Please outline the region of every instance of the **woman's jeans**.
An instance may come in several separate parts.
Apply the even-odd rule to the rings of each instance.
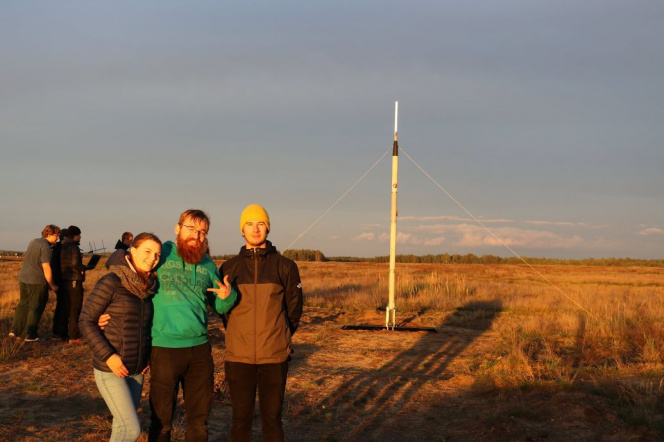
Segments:
[[[122,378],[117,376],[111,372],[103,372],[94,368],[94,377],[99,390],[109,409],[113,416],[112,431],[110,441],[130,441],[134,442],[141,436],[141,425],[137,410],[140,400],[144,378],[143,374],[138,374]]]

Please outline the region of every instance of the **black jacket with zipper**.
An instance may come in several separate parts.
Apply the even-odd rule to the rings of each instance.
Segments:
[[[79,247],[79,243],[75,242],[71,238],[65,237],[61,243],[60,261],[61,267],[61,276],[63,281],[85,281],[85,268],[82,263],[82,255]]]
[[[226,316],[226,361],[253,364],[280,363],[288,360],[291,352],[291,337],[298,328],[303,307],[302,287],[299,272],[295,262],[279,254],[268,240],[267,247],[251,249],[242,246],[239,255],[223,263],[220,268],[221,277],[229,276],[229,282],[235,287],[239,294],[237,303]]]
[[[151,297],[141,298],[133,294],[122,285],[120,279],[116,274],[111,272],[101,277],[88,296],[82,309],[79,321],[79,327],[83,337],[92,351],[94,367],[101,371],[111,372],[106,362],[111,355],[118,354],[122,359],[124,364],[131,374],[138,374],[148,365],[151,346],[151,339],[150,335],[153,312],[153,306]],[[105,313],[111,314],[111,319],[102,331],[97,324],[99,317]]]

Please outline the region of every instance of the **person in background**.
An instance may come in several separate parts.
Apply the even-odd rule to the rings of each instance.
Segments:
[[[61,261],[62,276],[63,282],[62,289],[69,307],[68,311],[64,311],[62,320],[68,324],[68,342],[71,344],[80,344],[84,342],[81,338],[78,322],[83,301],[83,283],[85,275],[85,268],[82,263],[82,257],[79,246],[81,238],[81,229],[73,225],[67,228],[67,233],[62,242]]]
[[[141,436],[141,424],[137,411],[140,401],[145,373],[148,368],[150,349],[150,325],[153,313],[152,295],[156,292],[156,274],[154,270],[159,261],[162,243],[158,237],[150,233],[141,233],[136,237],[127,254],[115,264],[111,265],[109,273],[101,277],[87,297],[79,318],[79,328],[93,355],[94,377],[99,390],[113,416],[111,441],[135,441]],[[113,319],[102,330],[98,325],[99,317],[105,313],[112,315]]]
[[[223,263],[219,271],[239,292],[239,301],[226,316],[226,337],[225,370],[230,392],[232,408],[232,426],[230,432],[230,441],[251,441],[251,432],[256,394],[258,390],[263,439],[267,441],[284,441],[284,433],[281,419],[291,348],[291,339],[298,327],[303,308],[302,286],[297,265],[291,260],[281,255],[267,238],[270,231],[270,221],[266,210],[258,204],[246,206],[240,217],[240,230],[246,242],[241,249],[239,255]]]
[[[117,241],[115,247],[115,251],[111,254],[107,260],[105,265],[107,269],[110,269],[110,266],[114,264],[118,261],[122,261],[126,255],[127,251],[131,245],[133,240],[133,234],[130,232],[124,232],[121,237],[121,239]]]
[[[19,302],[17,306],[9,335],[10,337],[19,338],[25,329],[26,334],[25,342],[33,342],[40,340],[38,333],[38,326],[48,300],[48,288],[57,293],[58,287],[54,280],[51,265],[52,251],[51,247],[56,243],[61,229],[55,225],[47,225],[42,231],[40,238],[33,239],[29,244],[25,253],[23,263],[18,275],[20,295]]]
[[[54,282],[59,287],[56,293],[56,304],[52,324],[52,339],[68,341],[68,325],[67,323],[68,315],[63,313],[69,311],[69,306],[66,297],[62,288],[62,280],[61,259],[62,241],[67,233],[67,229],[62,229],[59,235],[59,241],[53,246],[52,251],[51,266]]]

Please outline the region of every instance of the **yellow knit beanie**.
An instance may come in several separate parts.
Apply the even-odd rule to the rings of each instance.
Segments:
[[[265,223],[269,232],[270,226],[269,216],[265,209],[261,206],[257,204],[251,204],[244,209],[241,215],[240,222],[240,231],[243,232],[243,227],[248,221],[255,220],[261,221]]]

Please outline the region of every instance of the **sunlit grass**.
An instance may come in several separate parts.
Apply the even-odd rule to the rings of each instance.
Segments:
[[[526,266],[500,265],[456,265],[398,264],[397,268],[396,289],[397,322],[416,319],[425,326],[450,329],[449,334],[463,329],[490,334],[491,345],[465,368],[466,375],[472,376],[477,387],[495,390],[545,387],[550,388],[580,388],[584,385],[600,385],[624,410],[626,418],[638,424],[650,425],[664,397],[663,377],[664,367],[664,269],[660,268],[542,266],[536,268],[551,284]],[[315,308],[331,313],[343,313],[345,321],[362,319],[379,324],[388,300],[388,265],[372,263],[303,263],[299,264],[305,296],[305,308]],[[20,354],[24,347],[23,343],[7,337],[18,296],[17,276],[20,263],[0,262],[0,361],[8,361]],[[55,297],[51,294],[49,304],[40,325],[40,335],[49,336]],[[100,264],[99,269],[88,273],[85,284],[86,294],[105,270]],[[322,330],[315,341],[320,344],[331,338],[328,331]],[[313,383],[306,388],[316,389]]]
[[[570,267],[546,266],[536,268],[550,283],[525,266],[401,264],[397,266],[396,291],[395,295],[398,314],[402,317],[415,313],[439,312],[438,318],[446,318],[445,323],[473,328],[473,322],[488,316],[486,310],[499,309],[499,314],[489,312],[491,329],[498,337],[489,363],[476,367],[476,374],[496,386],[516,386],[542,382],[570,385],[583,375],[624,374],[662,372],[664,361],[664,327],[660,326],[664,313],[664,268]],[[307,304],[338,310],[357,311],[384,309],[388,299],[388,265],[383,264],[302,263],[301,267]]]

